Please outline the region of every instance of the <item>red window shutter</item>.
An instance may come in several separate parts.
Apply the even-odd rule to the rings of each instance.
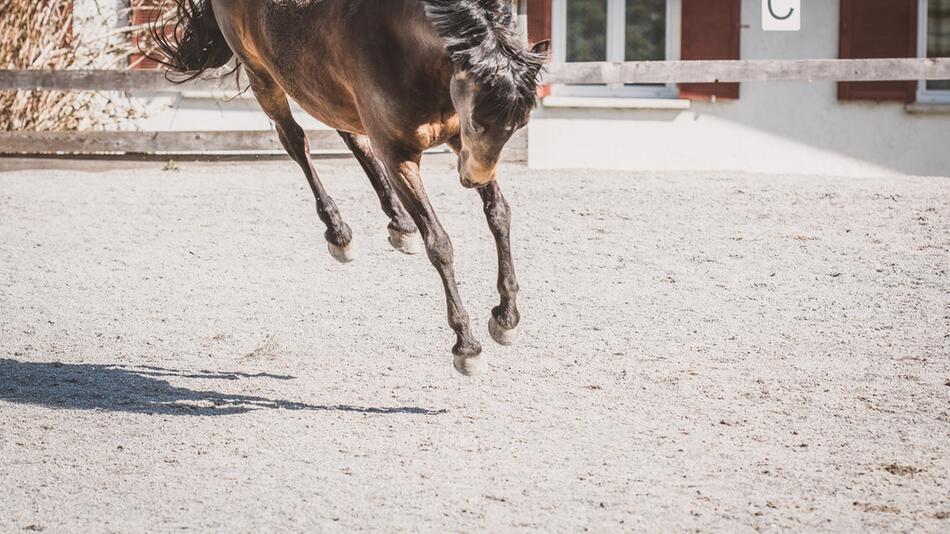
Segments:
[[[552,4],[552,0],[527,0],[527,16],[528,42],[532,44],[552,38],[552,19],[553,13]],[[551,89],[548,84],[539,88],[538,92],[541,97],[551,94]]]
[[[161,6],[161,2],[154,0],[132,0],[131,5],[131,24],[134,26],[144,26],[153,24],[161,19],[163,12]],[[144,70],[157,69],[161,67],[159,63],[146,57],[140,53],[134,53],[129,56],[129,64],[131,68]],[[145,30],[134,33],[132,37],[134,45],[138,48],[146,48],[147,42],[145,36],[147,32]],[[165,33],[169,34],[175,30],[170,24]]]
[[[552,34],[552,0],[527,0],[527,14],[528,40],[532,44],[551,38]]]
[[[740,59],[741,4],[741,0],[682,0],[681,43],[681,60],[723,60]],[[680,95],[685,98],[698,99],[725,98],[738,100],[741,86],[737,83],[710,83],[692,84],[680,84]]]
[[[918,0],[841,0],[840,11],[839,55],[841,59],[917,57]],[[911,81],[889,82],[840,82],[838,94],[840,100],[865,100],[910,102],[915,99],[917,82]]]

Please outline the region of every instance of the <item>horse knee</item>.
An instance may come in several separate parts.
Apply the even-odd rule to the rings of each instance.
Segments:
[[[454,262],[454,248],[448,236],[441,233],[431,233],[425,237],[427,253],[431,262],[438,268],[449,266]]]

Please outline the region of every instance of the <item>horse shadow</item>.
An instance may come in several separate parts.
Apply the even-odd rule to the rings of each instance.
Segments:
[[[366,407],[347,405],[317,405],[250,395],[235,394],[173,386],[162,377],[174,377],[209,380],[234,380],[257,379],[294,380],[293,376],[256,373],[189,371],[149,366],[137,366],[82,364],[67,364],[56,362],[26,362],[0,358],[0,401],[41,406],[55,409],[86,410],[179,416],[219,416],[240,414],[263,409],[272,409],[349,412],[368,414],[406,414],[430,416],[444,414],[446,410],[434,410],[417,407]]]

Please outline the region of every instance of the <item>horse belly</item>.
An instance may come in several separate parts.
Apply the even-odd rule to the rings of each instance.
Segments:
[[[335,87],[322,87],[323,83],[316,81],[306,84],[306,90],[294,86],[282,84],[285,91],[301,108],[311,116],[322,123],[334,129],[359,134],[365,133],[356,104],[349,92]]]

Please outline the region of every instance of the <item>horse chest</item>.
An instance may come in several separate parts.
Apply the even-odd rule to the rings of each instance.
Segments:
[[[458,136],[460,132],[460,125],[457,113],[450,116],[439,117],[438,119],[419,125],[415,130],[416,139],[421,149],[427,149],[444,143],[453,138]]]

